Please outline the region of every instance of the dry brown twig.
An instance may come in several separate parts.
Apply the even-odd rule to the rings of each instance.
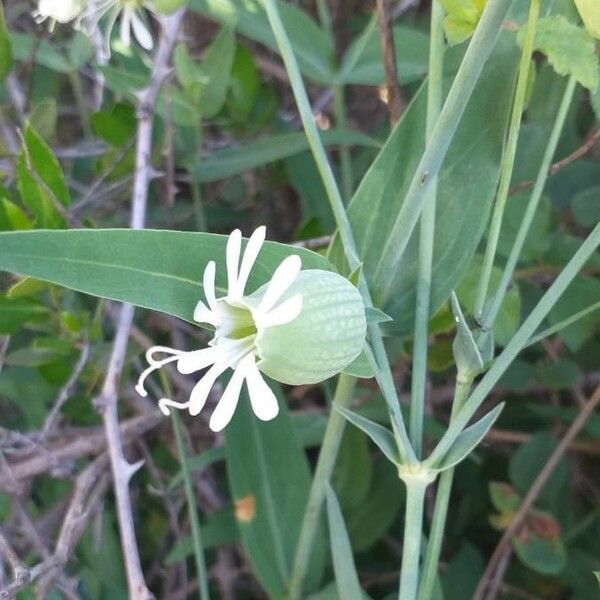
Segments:
[[[393,31],[387,5],[387,0],[377,0],[377,13],[381,47],[384,63],[387,97],[387,104],[391,126],[394,127],[399,120],[405,106],[405,102],[398,82],[398,78]]]
[[[129,481],[142,463],[130,464],[124,456],[117,411],[118,383],[123,369],[134,313],[133,305],[124,304],[121,308],[112,352],[101,392],[95,402],[103,418],[113,477],[121,542],[124,558],[129,595],[132,600],[149,600],[153,597],[146,584],[142,570],[136,538],[129,487]],[[149,183],[154,174],[151,162],[152,140],[155,106],[161,86],[168,74],[171,54],[178,35],[185,8],[181,8],[172,15],[161,18],[162,34],[156,54],[148,86],[139,93],[138,100],[135,173],[133,188],[130,227],[134,229],[143,229],[145,222]]]
[[[594,411],[600,403],[600,386],[598,386],[577,417],[573,422],[536,478],[508,527],[505,531],[495,549],[480,580],[472,600],[493,600],[496,596],[507,566],[511,551],[511,540],[517,534],[529,512],[560,460]],[[490,587],[489,595],[484,596],[489,585]]]

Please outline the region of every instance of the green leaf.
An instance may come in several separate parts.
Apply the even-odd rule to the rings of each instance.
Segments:
[[[0,335],[5,335],[15,333],[20,329],[22,325],[33,319],[39,319],[39,317],[48,314],[47,308],[40,304],[24,298],[14,299],[10,299],[0,296]]]
[[[33,169],[50,190],[54,196],[63,206],[68,207],[70,203],[70,194],[59,162],[52,151],[40,135],[35,130],[31,124],[27,124],[24,134],[24,138],[29,166]]]
[[[502,513],[513,513],[517,511],[521,504],[521,498],[510,485],[503,482],[499,482],[491,481],[489,484],[489,492],[492,503],[497,510]]]
[[[384,64],[381,52],[381,45],[378,28],[373,27],[373,23],[369,22],[361,33],[350,44],[342,60],[337,80],[345,84],[368,85],[382,85],[385,81]],[[427,75],[429,46],[428,35],[416,29],[398,25],[393,28],[394,41],[398,76],[402,84],[410,83]]]
[[[560,538],[544,538],[531,531],[527,531],[521,535],[513,538],[512,542],[515,552],[521,561],[530,568],[539,573],[547,575],[556,575],[562,571],[566,565],[567,561],[566,551],[563,543]]]
[[[214,152],[200,160],[194,159],[189,166],[190,174],[195,181],[207,182],[218,180],[301,153],[308,149],[308,142],[304,133],[288,133],[276,135],[240,146]],[[323,141],[327,144],[337,144],[373,146],[378,146],[377,142],[370,137],[357,132],[341,130],[332,130],[322,133]]]
[[[32,225],[30,221],[23,211],[15,204],[4,198],[0,198],[0,230],[27,230],[32,228]]]
[[[106,109],[94,113],[91,117],[91,123],[94,133],[111,145],[117,147],[121,147],[131,140],[135,132],[136,126],[135,115],[135,111],[132,105],[124,102],[119,102]]]
[[[404,502],[404,487],[399,478],[396,467],[382,457],[375,461],[371,481],[371,486],[363,502],[353,509],[346,511],[346,517],[347,527],[353,547],[356,552],[362,552],[372,546],[385,535],[396,520]]]
[[[512,484],[520,494],[525,495],[556,447],[556,439],[549,433],[544,432],[533,435],[528,442],[519,447],[512,457],[509,464],[509,477]],[[543,506],[560,506],[562,496],[566,492],[568,481],[568,469],[566,461],[562,458],[538,496],[538,503]]]
[[[344,509],[352,509],[359,505],[365,500],[371,484],[372,470],[372,455],[368,438],[361,430],[355,427],[345,427],[340,446],[338,451],[334,470],[330,480],[337,496]]]
[[[216,38],[206,51],[202,59],[202,70],[208,81],[200,87],[201,91],[199,101],[199,109],[203,117],[211,118],[217,115],[224,105],[227,95],[235,51],[235,36],[234,29],[230,27],[224,27]]]
[[[335,408],[345,416],[347,420],[367,434],[393,464],[398,465],[400,460],[396,443],[394,436],[387,428],[343,407],[335,405]]]
[[[485,227],[498,177],[505,131],[511,100],[518,51],[510,35],[501,34],[497,45],[480,78],[450,147],[439,177],[432,284],[431,315],[435,314],[467,270]],[[348,211],[360,259],[364,261],[364,270],[377,307],[394,318],[394,322],[383,326],[386,332],[402,335],[412,332],[418,271],[418,231],[412,236],[403,258],[396,270],[397,276],[391,282],[378,271],[385,246],[424,147],[426,102],[426,92],[424,88],[419,91],[367,173],[351,202]],[[344,265],[340,242],[336,239],[331,252],[332,262]],[[456,60],[460,53],[458,48],[448,51],[448,60]]]
[[[548,318],[551,325],[556,325],[575,314],[588,308],[596,299],[600,298],[600,282],[596,277],[577,276],[550,312]],[[600,330],[600,313],[596,311],[584,316],[576,322],[561,330],[559,334],[571,351],[576,352],[581,349],[586,341],[594,336],[596,332]]]
[[[227,236],[213,234],[155,230],[90,230],[8,232],[0,233],[0,269],[25,276],[31,276],[82,292],[164,312],[191,322],[196,303],[203,295],[201,281],[204,267],[211,259],[217,262],[216,286],[218,295],[225,295],[226,289],[225,249]],[[294,248],[273,242],[266,242],[250,276],[247,291],[253,291],[268,281],[281,260],[292,254],[300,255],[305,269],[333,269],[324,257],[303,248]]]
[[[375,375],[372,366],[364,350],[353,362],[344,369],[343,373],[359,378],[368,379],[373,378]]]
[[[355,566],[350,541],[339,504],[334,491],[327,482],[326,489],[326,496],[331,548],[335,578],[339,597],[349,600],[362,600],[363,596]]]
[[[2,6],[0,3],[0,83],[2,83],[12,68],[13,59],[12,52],[12,47],[7,27]]]
[[[595,0],[575,0],[575,4],[589,34],[597,39],[600,39],[600,4]]]
[[[296,436],[283,395],[279,391],[280,409],[278,417],[270,422],[260,422],[252,413],[246,393],[242,395],[234,418],[225,431],[228,477],[235,508],[236,519],[246,551],[261,583],[272,598],[284,598],[310,487],[310,473],[307,458]],[[311,558],[307,580],[308,591],[315,588],[321,576],[324,558],[324,540],[321,534],[317,539]]]
[[[534,49],[543,52],[556,72],[561,75],[572,75],[582,85],[592,91],[597,89],[599,82],[598,68],[599,64],[593,38],[582,28],[570,23],[564,16],[547,16],[538,21],[534,42]],[[521,28],[518,39],[522,43],[524,29]]]
[[[67,74],[71,72],[73,68],[69,61],[48,41],[39,39],[38,37],[26,34],[11,32],[10,35],[14,59],[23,62],[29,62],[33,61],[40,65],[48,68],[59,73]]]
[[[278,2],[278,6],[286,31],[289,36],[301,70],[307,76],[320,83],[330,84],[335,75],[332,68],[334,55],[333,42],[306,12],[287,2]],[[191,0],[189,7],[223,24],[234,24],[238,32],[277,51],[277,45],[261,1],[257,0]]]
[[[600,196],[600,185],[596,185],[588,188],[574,195],[570,202],[574,217],[578,224],[584,227],[593,227],[596,223],[600,221],[600,202],[597,201]]]
[[[462,42],[469,38],[473,33],[477,25],[485,7],[487,0],[440,0],[446,14],[444,21],[444,29],[447,39],[450,44],[457,44]]]
[[[485,436],[498,417],[505,404],[501,403],[472,425],[462,431],[455,440],[444,457],[436,464],[431,466],[435,469],[441,471],[454,467],[470,454]]]

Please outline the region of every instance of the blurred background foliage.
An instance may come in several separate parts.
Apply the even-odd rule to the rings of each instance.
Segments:
[[[149,228],[226,233],[239,225],[245,233],[267,223],[270,238],[325,251],[334,229],[333,220],[265,15],[254,0],[191,0],[171,73],[160,95],[152,151],[155,170],[149,205]],[[151,62],[144,52],[114,40],[111,61],[103,66],[94,62],[94,49],[87,35],[59,25],[52,33],[33,22],[28,1],[3,1],[5,24],[0,50],[0,196],[0,230],[127,227],[134,162],[137,92],[147,84]],[[111,349],[114,309],[109,303],[40,281],[1,275],[0,283],[0,524],[24,563],[34,565],[51,549],[79,472],[105,450],[99,416],[93,404]],[[282,598],[310,484],[310,472],[323,436],[332,386],[325,385],[277,389],[284,409],[275,423],[258,423],[240,410],[224,436],[213,436],[202,419],[183,418],[215,598]],[[457,469],[437,597],[452,600],[469,598],[500,535],[587,396],[600,382],[600,311],[596,310],[551,338],[524,351],[492,395],[507,406],[483,445]],[[390,134],[379,34],[372,17],[373,5],[363,0],[331,0],[332,30],[319,26],[316,6],[309,1],[283,3],[282,13],[311,96],[316,117],[348,202]],[[139,310],[121,388],[121,422],[142,424],[125,434],[128,457],[147,461],[131,485],[138,537],[147,581],[159,599],[195,596],[195,578],[185,501],[171,429],[133,389],[147,344],[163,342],[189,348],[207,343],[206,333],[172,317]],[[502,599],[591,599],[600,597],[593,571],[600,570],[600,415],[594,413],[561,462],[512,543],[515,554],[500,590]],[[523,23],[527,3],[517,2],[498,46],[505,47],[466,115],[440,180],[440,211],[441,253],[454,245],[452,261],[440,264],[440,278],[450,270],[463,305],[471,311],[512,89],[518,30]],[[495,329],[497,345],[504,345],[600,216],[599,94],[580,86],[570,109],[551,177]],[[347,427],[332,482],[342,508],[363,587],[372,598],[392,598],[397,584],[404,490],[394,471],[361,431]],[[389,166],[390,181],[376,180],[354,198],[349,214],[358,221],[386,204],[386,194],[409,183],[423,125],[418,94],[427,72],[429,1],[390,2],[404,110],[398,164]],[[541,39],[538,46],[499,251],[501,261],[509,252],[566,83],[553,42]],[[65,571],[47,590],[49,599],[68,598],[68,581],[82,598],[114,600],[127,597],[112,495],[106,484]],[[451,397],[453,323],[443,283],[433,319],[426,433],[435,441],[445,429]],[[400,274],[405,292],[391,301],[395,323],[388,347],[399,389],[409,390],[412,316],[408,298],[414,292],[415,266],[409,260]],[[600,300],[600,256],[596,254],[548,317],[548,327]],[[308,583],[312,600],[337,599],[324,528],[313,556]],[[598,78],[597,52],[592,42],[592,59],[573,42],[573,56],[560,55],[584,86],[594,88]],[[366,380],[356,389],[356,410],[384,423],[387,412],[373,382]],[[542,13],[580,27],[572,1],[544,0]],[[466,45],[448,49],[445,75],[451,81]],[[48,419],[60,395],[67,397],[59,416]],[[17,597],[34,599],[36,586],[28,586]],[[0,570],[0,588],[8,582],[8,572]],[[449,24],[448,35],[461,37]]]

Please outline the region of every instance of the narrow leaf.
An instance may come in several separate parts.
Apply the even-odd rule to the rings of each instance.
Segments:
[[[12,47],[5,20],[2,4],[0,4],[0,83],[2,83],[12,68],[13,57],[12,52]]]
[[[371,439],[381,450],[384,454],[393,464],[397,465],[400,461],[396,443],[393,433],[385,427],[341,406],[335,406],[336,410],[340,411],[346,418],[349,421],[368,435]]]
[[[204,267],[211,259],[217,262],[217,289],[220,296],[226,294],[225,248],[227,237],[222,235],[169,231],[107,229],[100,230],[0,232],[0,269],[24,276],[30,276],[97,296],[108,298],[163,312],[191,321],[196,303],[203,295],[201,280]],[[268,281],[275,269],[283,259],[291,254],[300,255],[304,269],[313,268],[331,270],[331,265],[324,257],[302,248],[295,248],[268,241],[263,247],[249,279],[247,290],[253,291]]]
[[[478,421],[461,432],[450,447],[447,453],[438,463],[433,465],[433,468],[442,471],[454,467],[470,454],[473,450],[483,439],[498,417],[504,406],[503,402],[493,409]]]
[[[331,549],[333,560],[333,565],[337,588],[339,597],[349,600],[362,600],[363,596],[355,566],[350,541],[338,500],[330,484],[327,482],[326,495]]]

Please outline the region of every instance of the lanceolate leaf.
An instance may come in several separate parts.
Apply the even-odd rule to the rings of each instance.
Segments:
[[[285,133],[275,135],[240,146],[215,152],[200,160],[190,161],[190,168],[191,176],[197,181],[207,182],[226,178],[232,175],[301,153],[308,149],[308,142],[304,133]],[[361,133],[344,130],[333,130],[323,133],[323,141],[327,144],[346,144],[370,146],[377,146],[378,142],[372,138]]]
[[[335,493],[328,482],[326,491],[327,509],[330,537],[330,543],[337,589],[339,597],[349,600],[361,600],[363,596],[355,566],[350,541],[342,513]]]
[[[496,48],[488,61],[449,150],[439,177],[433,271],[431,312],[434,314],[466,271],[484,230],[498,177],[505,129],[511,101],[518,50],[510,34],[501,34]],[[384,328],[395,333],[409,333],[413,327],[417,268],[418,230],[413,234],[386,302],[380,302],[377,288],[388,288],[390,281],[378,280],[377,270],[391,227],[400,209],[424,146],[426,94],[423,88],[417,95],[368,172],[351,202],[349,213],[359,252],[377,307],[394,318],[394,323],[385,324]],[[334,262],[343,263],[340,247],[336,242],[332,252]],[[446,63],[451,65],[456,59],[459,48],[448,51]]]
[[[12,68],[12,47],[7,29],[2,5],[0,5],[0,81],[1,83]]]
[[[392,432],[383,426],[341,406],[335,406],[351,423],[366,433],[392,463],[397,465],[400,461],[396,443]]]
[[[279,393],[280,413],[276,419],[266,423],[258,421],[251,412],[247,395],[242,394],[234,419],[225,431],[228,476],[239,530],[250,559],[258,577],[272,598],[284,598],[310,487],[310,472],[308,462],[294,429],[283,396]],[[317,539],[311,558],[307,580],[308,592],[318,583],[323,566],[325,540],[321,534]]]
[[[432,468],[442,471],[454,467],[470,454],[481,441],[495,422],[503,408],[505,404],[501,403],[493,409],[478,421],[461,432],[452,445],[444,457],[439,463],[432,465]]]
[[[302,72],[309,77],[321,83],[330,83],[333,77],[333,43],[329,37],[312,19],[307,13],[287,2],[279,2],[279,9],[286,31],[290,38]],[[219,22],[229,24],[234,23],[238,32],[277,51],[277,46],[264,9],[260,0],[191,0],[189,7]]]
[[[32,231],[0,233],[0,270],[7,271],[48,281],[86,293],[121,301],[160,311],[191,321],[195,305],[203,295],[201,282],[203,270],[208,261],[215,260],[217,264],[217,289],[224,294],[226,282],[225,255],[226,236],[212,234],[148,230],[113,230]],[[331,266],[324,257],[302,248],[295,248],[268,241],[263,247],[249,279],[247,290],[252,291],[266,282],[282,259],[291,254],[298,254],[302,259],[304,269],[315,268],[331,270]]]

